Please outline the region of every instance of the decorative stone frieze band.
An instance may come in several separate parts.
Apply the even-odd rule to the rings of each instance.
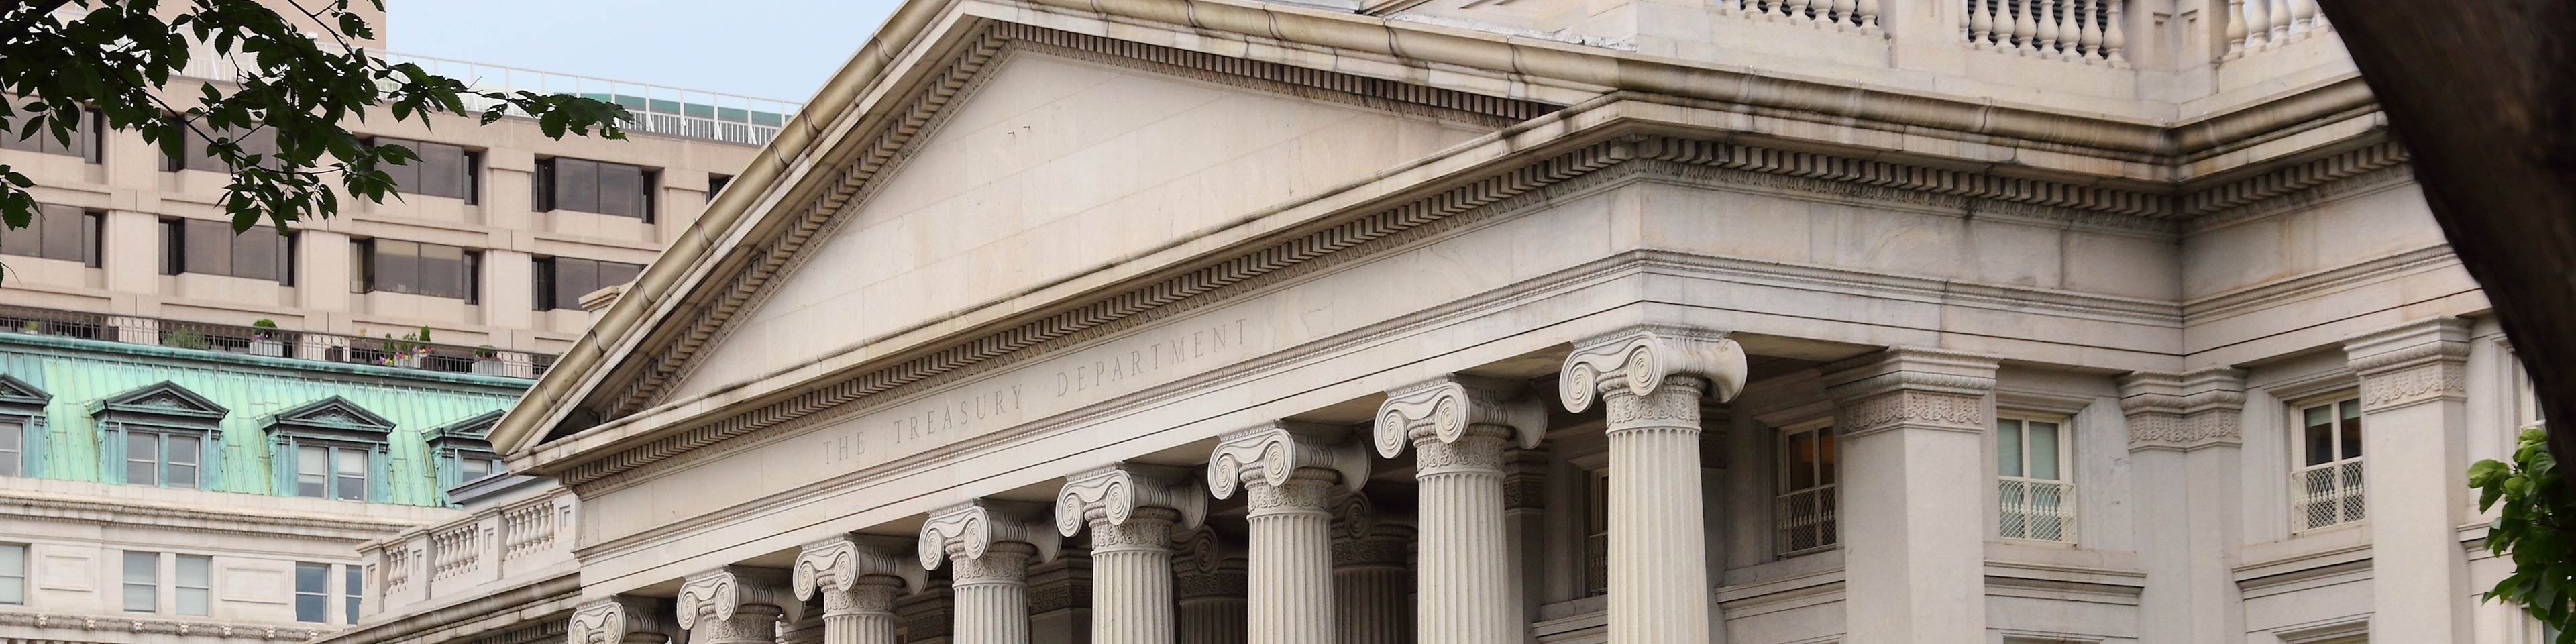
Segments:
[[[899,620],[895,612],[895,596],[903,590],[919,591],[925,584],[924,570],[910,557],[913,545],[903,538],[844,534],[806,544],[790,569],[794,594],[801,602],[822,594],[824,629],[823,644],[896,644]]]
[[[1991,422],[1988,400],[1993,391],[1997,360],[1990,356],[1929,349],[1895,348],[1824,366],[1827,395],[1837,401],[1836,434],[1848,438],[1901,427],[1917,427],[1983,433]]]
[[[2438,316],[2355,337],[2344,345],[2351,369],[2361,378],[2361,400],[2365,413],[2440,399],[2464,399],[2471,324],[2466,319]]]
[[[680,629],[691,631],[690,644],[773,644],[780,618],[799,619],[803,604],[790,596],[788,575],[784,571],[744,566],[725,566],[686,576],[674,601]]]
[[[652,598],[618,595],[586,603],[575,609],[569,621],[566,640],[568,644],[668,644],[677,641],[678,625],[668,617],[673,609],[668,601]]]
[[[2215,368],[2185,373],[2157,372],[2135,372],[2119,377],[2121,407],[2126,420],[2129,450],[2159,449],[2190,450],[2215,445],[2241,445],[2242,410],[2245,400],[2243,369]]]

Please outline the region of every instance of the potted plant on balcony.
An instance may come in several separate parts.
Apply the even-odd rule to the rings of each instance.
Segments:
[[[487,344],[481,345],[474,349],[474,362],[472,368],[472,373],[479,375],[502,376],[506,375],[507,364],[500,359],[497,348]]]
[[[252,325],[254,329],[249,347],[250,353],[263,356],[284,357],[284,345],[277,325],[273,320],[264,318],[255,321]]]
[[[206,338],[200,333],[192,329],[181,329],[165,333],[161,339],[162,346],[177,348],[202,350],[210,347]]]
[[[33,335],[42,334],[42,326],[40,322],[33,320],[27,320],[16,330],[20,333]]]
[[[425,359],[429,354],[430,329],[424,325],[415,332],[398,337],[387,334],[383,346],[383,356],[379,359],[380,365],[415,369],[420,368]]]

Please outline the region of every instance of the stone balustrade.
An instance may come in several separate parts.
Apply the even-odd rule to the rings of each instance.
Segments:
[[[2317,9],[2316,0],[2230,0],[2227,26],[2228,50],[2223,58],[2234,59],[2249,54],[2275,49],[2288,44],[2331,32],[2326,16]]]
[[[370,618],[383,613],[398,613],[487,594],[493,590],[572,571],[578,565],[571,552],[573,525],[579,502],[569,489],[556,487],[490,507],[472,510],[469,516],[444,524],[409,530],[391,539],[361,545],[369,588],[363,614]]]
[[[1966,0],[1966,36],[1973,49],[2095,65],[2126,67],[2124,16],[2123,0]]]

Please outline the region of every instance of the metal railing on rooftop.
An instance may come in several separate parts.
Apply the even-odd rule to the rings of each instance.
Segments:
[[[375,337],[172,320],[0,305],[0,333],[31,334],[338,363],[373,365],[427,371],[526,378],[540,377],[557,359],[555,355],[522,351],[422,342],[400,337]]]

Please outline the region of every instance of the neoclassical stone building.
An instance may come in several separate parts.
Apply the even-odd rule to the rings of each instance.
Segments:
[[[1614,643],[2536,642],[2536,624],[2472,595],[2500,574],[2461,472],[2537,419],[2482,294],[2448,251],[2361,81],[2308,1],[1532,0],[1296,5],[1233,0],[926,0],[907,3],[488,436],[512,471],[554,478],[540,514],[569,525],[561,541],[486,518],[371,547],[377,613],[329,644],[905,642]]]

